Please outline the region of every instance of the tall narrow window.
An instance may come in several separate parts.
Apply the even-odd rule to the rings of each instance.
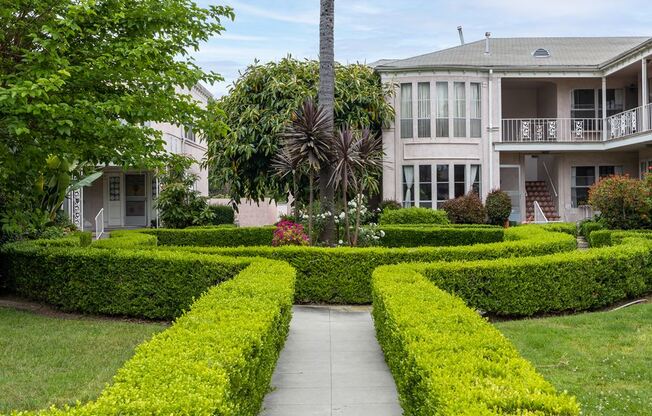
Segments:
[[[418,137],[421,138],[431,137],[431,117],[430,94],[430,85],[429,81],[424,83],[418,83]]]
[[[186,140],[194,142],[196,141],[195,134],[192,127],[190,126],[183,126],[183,136]]]
[[[466,98],[465,83],[461,82],[454,82],[454,100],[455,104],[454,111],[454,137],[466,137]]]
[[[466,182],[465,177],[466,165],[454,165],[454,197],[456,198],[465,195],[466,191]]]
[[[601,179],[616,175],[622,175],[623,173],[623,167],[621,166],[600,166],[599,169],[599,178]]]
[[[589,188],[595,183],[596,171],[595,166],[578,166],[576,167],[572,167],[571,178],[571,199],[572,207],[576,208],[582,205],[588,205],[588,200]]]
[[[596,99],[595,97],[596,93],[594,89],[573,89],[571,112],[571,118],[578,119],[591,119],[596,117]]]
[[[437,102],[437,107],[436,130],[436,137],[449,137],[449,108],[448,101],[449,97],[448,90],[448,82],[436,82]]]
[[[449,165],[437,165],[436,168],[437,202],[437,206],[444,202],[450,198],[449,170]]]
[[[407,165],[403,167],[403,207],[410,207],[414,205],[414,165]]]
[[[470,165],[470,171],[471,191],[479,196],[481,196],[481,165]]]
[[[481,83],[470,83],[470,95],[471,93],[470,102],[471,106],[470,111],[470,134],[472,138],[477,138],[481,137]]]
[[[401,105],[400,109],[401,113],[400,128],[400,132],[401,138],[413,138],[413,116],[412,93],[412,84],[406,83],[401,85]]]
[[[419,165],[419,207],[432,208],[432,167],[429,165]]]

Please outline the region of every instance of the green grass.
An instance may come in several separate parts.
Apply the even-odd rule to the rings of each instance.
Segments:
[[[577,397],[582,407],[583,415],[597,416],[650,415],[652,407],[652,368],[650,364],[652,357],[652,304],[643,304],[612,312],[588,313],[571,316],[504,322],[495,324],[507,337],[513,341],[523,356],[531,361],[544,376],[560,390],[566,390]]]
[[[103,320],[54,318],[0,307],[0,413],[16,410],[32,410],[54,405],[71,404],[78,400],[82,402],[96,398],[121,365],[132,356],[135,346],[167,327],[159,323],[135,323]]]

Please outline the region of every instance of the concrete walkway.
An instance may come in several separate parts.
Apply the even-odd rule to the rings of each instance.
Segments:
[[[272,381],[273,390],[265,397],[262,416],[397,416],[403,414],[398,402],[395,385],[376,339],[369,307],[328,307],[294,306],[288,339],[280,356]]]

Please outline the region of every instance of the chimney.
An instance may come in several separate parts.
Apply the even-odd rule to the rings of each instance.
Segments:
[[[491,34],[490,32],[486,32],[485,35],[486,38],[485,43],[485,55],[490,55],[490,38]]]
[[[462,45],[466,44],[465,43],[464,39],[463,30],[462,26],[458,26],[457,28],[459,36],[461,46]]]

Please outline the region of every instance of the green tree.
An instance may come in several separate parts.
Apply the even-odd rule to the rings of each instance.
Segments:
[[[288,57],[280,61],[263,64],[256,63],[248,68],[232,87],[230,93],[221,100],[219,105],[224,112],[230,131],[225,139],[209,139],[207,165],[211,174],[211,180],[216,188],[228,183],[230,197],[238,203],[244,197],[259,201],[267,197],[278,199],[285,198],[287,191],[292,188],[292,175],[271,175],[273,162],[281,143],[281,134],[291,120],[293,111],[300,107],[306,98],[317,99],[319,80],[319,61],[301,61]],[[336,65],[335,100],[335,127],[347,125],[354,129],[369,127],[374,134],[379,134],[384,122],[389,122],[394,116],[393,109],[387,100],[393,89],[388,85],[382,85],[378,74],[363,64]]]
[[[200,7],[191,0],[16,0],[3,2],[0,12],[0,165],[0,188],[5,212],[15,209],[32,210],[43,196],[35,193],[36,183],[46,170],[46,159],[52,155],[93,165],[114,164],[138,167],[147,167],[161,162],[164,150],[160,134],[145,125],[148,121],[190,125],[198,132],[215,137],[225,134],[225,126],[218,110],[201,108],[189,95],[182,92],[203,81],[210,83],[222,79],[218,74],[203,72],[188,55],[204,41],[224,30],[220,19],[233,18],[232,9],[222,6]]]

